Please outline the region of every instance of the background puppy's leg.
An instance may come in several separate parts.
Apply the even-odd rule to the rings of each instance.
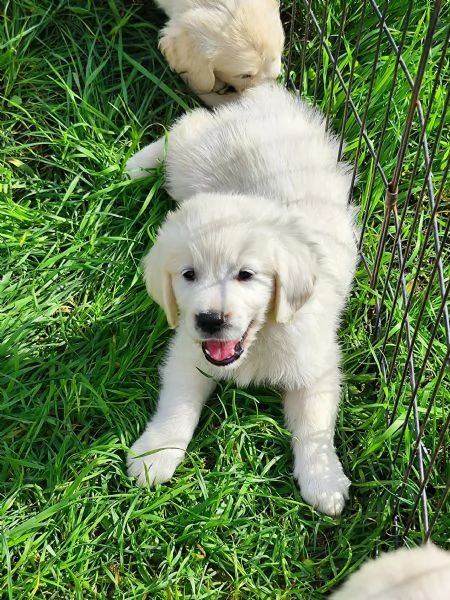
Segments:
[[[169,353],[168,359],[162,370],[162,389],[155,414],[148,423],[144,432],[133,445],[127,460],[129,476],[136,476],[138,485],[143,486],[147,484],[154,485],[170,480],[178,464],[184,459],[185,453],[199,419],[202,407],[215,387],[215,382],[201,373],[195,366],[192,356],[193,352],[185,343],[178,331]]]
[[[127,161],[126,170],[131,179],[141,178],[147,176],[149,169],[157,167],[159,162],[163,161],[165,153],[165,142],[166,138],[162,137],[155,142],[146,146],[134,155]]]
[[[294,475],[298,481],[303,499],[324,513],[334,516],[342,512],[350,483],[344,473],[333,444],[334,431],[340,391],[339,386],[340,375],[337,368],[328,373],[312,387],[287,392],[284,401],[284,408],[287,427],[293,433]]]

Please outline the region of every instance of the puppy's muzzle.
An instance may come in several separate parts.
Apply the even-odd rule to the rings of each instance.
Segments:
[[[211,335],[218,333],[222,329],[225,322],[225,318],[223,313],[219,312],[208,311],[197,314],[195,318],[196,322],[197,328],[204,333]]]

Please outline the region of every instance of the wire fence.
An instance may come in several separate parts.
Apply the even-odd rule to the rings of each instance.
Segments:
[[[449,385],[450,331],[448,310],[450,253],[450,192],[447,184],[450,160],[450,141],[448,135],[450,91],[450,63],[449,59],[450,17],[448,9],[441,0],[417,2],[338,2],[298,0],[286,12],[287,49],[286,70],[288,84],[323,108],[342,139],[351,140],[346,150],[341,142],[341,152],[354,163],[353,184],[359,179],[355,194],[361,206],[361,235],[359,245],[373,300],[368,306],[370,333],[377,349],[380,372],[380,395],[387,404],[386,428],[395,432],[386,451],[390,453],[391,470],[390,477],[399,482],[393,498],[393,531],[400,544],[412,530],[421,532],[423,539],[431,538],[436,521],[442,516],[450,487],[449,439],[450,423],[450,389]]]

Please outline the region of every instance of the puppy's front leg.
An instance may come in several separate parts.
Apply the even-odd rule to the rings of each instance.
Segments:
[[[294,475],[298,481],[303,499],[324,513],[334,516],[340,514],[348,497],[350,482],[345,475],[335,450],[333,441],[336,416],[339,400],[339,373],[337,369],[324,377],[312,387],[287,392],[284,401],[284,408],[287,427],[293,433]]]
[[[167,361],[162,370],[162,389],[155,414],[148,423],[144,432],[133,445],[127,460],[129,475],[137,477],[137,482],[139,486],[154,485],[167,481],[173,476],[176,468],[184,458],[186,450],[200,417],[202,407],[215,386],[213,380],[202,374],[195,366],[192,356],[196,351],[181,343],[179,331],[171,348]]]

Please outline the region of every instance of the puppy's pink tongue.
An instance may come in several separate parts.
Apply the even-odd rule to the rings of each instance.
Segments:
[[[211,340],[206,342],[206,347],[209,354],[213,359],[220,362],[225,360],[234,356],[235,352],[235,348],[239,341],[240,340],[228,341],[221,341]]]

